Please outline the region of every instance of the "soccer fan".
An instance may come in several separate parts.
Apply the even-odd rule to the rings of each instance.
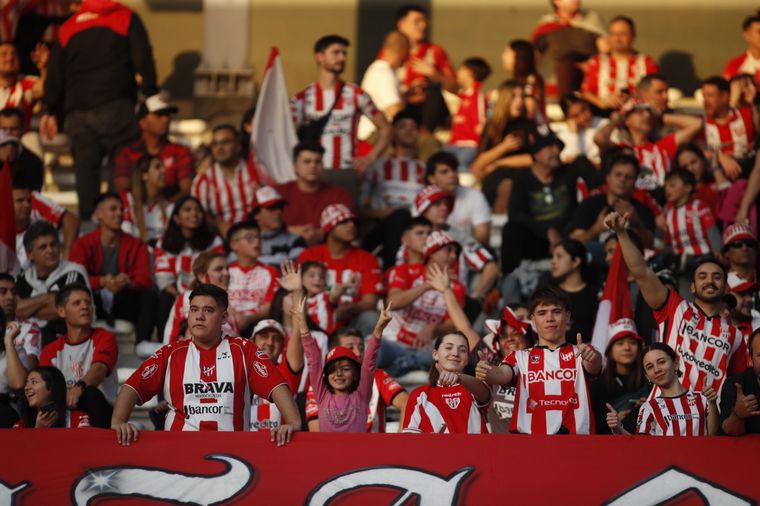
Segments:
[[[430,156],[425,166],[425,184],[434,185],[444,192],[454,195],[453,207],[445,222],[450,226],[450,231],[461,243],[473,239],[486,246],[490,243],[491,225],[491,210],[482,192],[459,184],[458,171],[458,159],[445,151],[440,151]]]
[[[122,230],[142,240],[153,247],[165,233],[174,204],[164,196],[163,191],[166,187],[166,168],[160,157],[152,155],[144,155],[138,162],[131,175],[131,191],[121,191],[120,195],[124,208],[124,220],[122,226]]]
[[[16,108],[0,109],[0,162],[6,162],[10,163],[13,180],[21,176],[34,191],[41,191],[44,180],[44,165],[42,160],[34,153],[22,145],[19,140],[23,134],[23,113]]]
[[[699,391],[711,385],[718,393],[728,374],[738,371],[744,367],[746,351],[741,333],[720,315],[726,288],[726,271],[720,262],[708,256],[698,260],[694,266],[690,289],[694,296],[694,303],[684,300],[677,292],[667,288],[647,265],[641,252],[634,244],[626,229],[627,219],[614,211],[605,220],[606,225],[616,233],[628,270],[637,283],[644,299],[652,309],[656,320],[660,326],[660,341],[672,347],[679,358],[678,366],[683,375],[682,381],[685,388]]]
[[[130,191],[135,192],[133,174],[139,169],[138,164],[143,157],[150,155],[159,159],[165,168],[165,186],[162,190],[162,195],[174,201],[181,197],[189,194],[195,173],[194,162],[191,151],[186,147],[169,140],[168,135],[171,114],[176,113],[178,109],[168,103],[160,95],[153,95],[141,103],[136,114],[142,137],[118,151],[113,160],[113,190],[119,192]]]
[[[728,267],[728,272],[737,274],[741,278],[751,281],[757,280],[756,261],[757,263],[757,240],[750,227],[740,223],[736,223],[729,226],[724,230],[722,256]]]
[[[240,157],[241,150],[239,133],[234,126],[226,124],[217,126],[212,130],[211,153],[213,164],[209,169],[197,175],[192,183],[191,194],[198,199],[208,214],[209,222],[218,228],[221,234],[225,236],[232,225],[246,218],[255,205],[255,192],[259,185],[258,176],[253,166]]]
[[[369,65],[362,78],[361,87],[369,96],[377,108],[382,111],[388,121],[393,121],[395,115],[403,109],[405,104],[405,99],[402,94],[401,85],[396,72],[406,61],[409,55],[409,39],[398,31],[391,31],[384,39],[378,58]],[[366,116],[362,116],[360,120],[357,135],[360,140],[367,141],[377,130],[371,120]]]
[[[607,36],[610,52],[592,56],[586,63],[585,75],[581,89],[585,98],[601,109],[615,110],[620,108],[633,93],[640,79],[645,75],[659,72],[659,68],[651,56],[637,52],[633,46],[636,35],[636,28],[633,20],[626,16],[616,16],[609,22]]]
[[[306,311],[309,318],[316,326],[327,334],[332,335],[337,326],[335,311],[344,292],[353,287],[353,283],[339,283],[330,290],[327,290],[327,268],[322,262],[308,261],[299,266],[302,273],[303,288],[306,299]]]
[[[635,185],[640,169],[639,161],[633,156],[626,154],[620,154],[612,156],[608,163],[604,163],[603,171],[605,179],[605,190],[585,199],[578,205],[568,226],[570,238],[575,239],[581,242],[594,253],[598,253],[599,242],[606,229],[604,222],[605,216],[613,210],[618,210],[622,214],[628,214],[631,228],[647,247],[652,247],[654,238],[655,220],[650,208],[634,198]]]
[[[72,246],[70,261],[83,265],[88,274],[89,284],[93,291],[95,305],[99,316],[111,323],[116,319],[126,319],[135,324],[136,354],[144,358],[155,352],[155,346],[150,341],[156,326],[158,297],[153,288],[149,251],[147,245],[142,241],[122,231],[124,209],[121,199],[118,194],[111,192],[100,194],[93,215],[100,225],[93,231],[76,239]]]
[[[481,434],[488,433],[485,414],[491,400],[491,390],[487,384],[463,372],[468,362],[469,346],[468,339],[460,333],[451,333],[437,338],[433,344],[433,356],[434,366],[429,373],[429,383],[413,390],[408,401],[403,422],[403,433],[444,433]]]
[[[483,58],[473,57],[465,60],[457,70],[457,83],[460,89],[457,95],[459,99],[459,105],[456,112],[452,118],[451,137],[444,149],[456,155],[458,159],[460,171],[466,172],[478,153],[482,134],[486,123],[487,97],[481,89],[482,83],[491,73],[491,68]]]
[[[20,401],[20,420],[12,427],[41,429],[48,428],[77,428],[90,427],[90,418],[86,413],[80,410],[71,409],[67,403],[67,391],[66,380],[62,372],[55,367],[45,366],[33,368],[28,374],[24,388],[24,394]]]
[[[236,223],[229,229],[227,240],[231,250],[237,256],[237,260],[229,265],[229,272],[230,278],[228,291],[229,297],[229,305],[236,313],[238,328],[247,335],[246,331],[252,324],[268,315],[271,301],[278,286],[277,281],[279,274],[278,270],[268,265],[261,263],[258,258],[261,252],[261,233],[255,222],[244,221]]]
[[[212,284],[226,291],[229,286],[230,276],[225,253],[213,250],[201,252],[194,260],[192,266],[194,279],[189,286],[175,301],[163,331],[163,344],[170,344],[182,339],[183,335],[181,331],[182,324],[187,322],[190,304],[190,293],[196,287],[202,284]],[[228,308],[228,316],[227,321],[223,323],[222,330],[227,335],[234,336],[240,334],[237,324],[236,313],[232,308]]]
[[[31,224],[40,221],[45,221],[57,228],[62,236],[61,253],[64,259],[68,259],[72,243],[77,237],[80,222],[78,217],[50,199],[35,191],[21,178],[13,178],[13,203],[15,215],[16,235],[16,253],[21,270],[26,269],[30,266],[24,245],[25,235]]]
[[[586,343],[591,341],[598,305],[598,298],[599,286],[593,281],[586,248],[579,241],[572,239],[563,239],[553,248],[551,263],[551,282],[566,294],[570,302],[568,309],[571,315],[571,322],[567,330],[569,337],[580,333],[584,338]]]
[[[748,345],[750,366],[742,372],[728,378],[723,386],[720,405],[721,427],[723,433],[732,436],[739,436],[745,434],[760,434],[760,409],[757,404],[760,397],[760,337],[760,330],[756,330],[749,336]]]
[[[386,432],[386,409],[391,406],[396,407],[403,417],[409,396],[405,389],[391,376],[384,370],[379,368],[375,370],[373,387],[371,396],[369,400],[369,411],[367,423],[367,432],[380,433]],[[328,344],[330,350],[339,346],[351,350],[361,363],[365,352],[365,345],[364,338],[357,329],[350,327],[343,327],[332,333]],[[310,432],[319,432],[319,410],[313,390],[310,388],[307,394],[306,403],[306,417]]]
[[[258,260],[263,263],[274,267],[278,267],[288,260],[295,260],[298,256],[307,246],[303,237],[288,231],[284,218],[284,208],[289,204],[276,189],[270,186],[262,186],[256,190],[256,201],[250,216],[258,225],[261,235],[261,253]]]
[[[76,174],[76,186],[79,204],[79,216],[90,219],[93,204],[100,191],[100,173],[104,156],[140,135],[134,112],[138,88],[146,98],[157,94],[156,74],[152,51],[144,25],[136,13],[119,3],[93,0],[84,0],[74,6],[76,11],[59,29],[57,41],[50,54],[44,92],[40,131],[43,137],[52,138],[59,132],[59,120],[65,116],[64,130],[69,136]]]
[[[381,273],[378,261],[371,253],[352,245],[357,237],[356,217],[350,209],[341,204],[331,204],[325,208],[320,217],[320,226],[326,242],[305,249],[298,258],[298,263],[309,261],[322,262],[327,268],[328,289],[332,290],[337,284],[344,283],[352,285],[343,295],[336,311],[336,318],[340,325],[349,322],[360,329],[367,336],[372,330],[376,316],[375,310],[379,296],[383,289]]]
[[[23,343],[17,340],[20,330],[20,325],[16,322],[7,319],[4,312],[0,312],[0,428],[10,428],[16,423],[18,417],[11,394],[22,390],[26,381],[27,375],[28,361]],[[1,301],[5,304],[5,292],[0,291],[3,297]],[[0,276],[0,283],[4,283],[4,272]],[[7,289],[0,284],[0,290]]]
[[[66,408],[71,409],[79,409],[88,414],[93,427],[108,428],[114,402],[118,387],[116,365],[118,358],[118,348],[115,335],[105,329],[93,327],[93,303],[90,290],[86,285],[79,283],[69,283],[54,295],[57,315],[65,321],[66,333],[44,347],[40,359],[40,366],[53,366],[62,371],[66,381]]]
[[[678,360],[673,349],[663,343],[653,343],[643,356],[643,365],[647,378],[658,388],[659,394],[641,405],[638,417],[636,433],[657,436],[695,436],[716,435],[720,424],[717,402],[717,393],[711,386],[707,386],[700,392],[684,388],[678,378]],[[613,433],[625,434],[629,432],[621,426],[619,413],[608,403],[607,424]]]
[[[300,332],[307,359],[311,384],[321,416],[320,420],[320,432],[365,432],[369,413],[369,403],[375,376],[377,355],[382,337],[383,331],[391,320],[391,303],[386,306],[380,305],[380,315],[368,341],[366,352],[361,362],[351,349],[340,346],[333,348],[327,355],[323,366],[322,356],[315,340],[311,334],[305,320],[305,298],[296,292],[293,301],[293,308],[291,312],[295,332]]]
[[[629,432],[635,432],[639,409],[645,401],[650,388],[645,380],[642,360],[644,343],[642,337],[638,334],[635,323],[631,320],[620,319],[609,329],[611,335],[604,354],[606,359],[604,367],[598,378],[591,382],[589,389],[591,397],[597,434],[611,434],[607,423],[608,404],[617,412],[621,425]]]
[[[742,25],[743,37],[747,45],[747,50],[740,55],[728,61],[725,66],[723,72],[723,78],[729,80],[734,77],[741,74],[748,74],[754,77],[756,83],[760,86],[760,11],[756,11],[744,19]]]
[[[719,221],[724,219],[729,222],[734,219],[724,202],[732,191],[739,191],[739,184],[746,185],[746,180],[738,180],[736,189],[731,189],[731,184],[717,160],[708,160],[702,148],[693,143],[687,143],[679,146],[674,159],[675,167],[687,170],[694,175],[696,182],[695,197],[706,204],[710,209],[714,217]]]
[[[77,282],[88,285],[87,271],[79,264],[61,259],[60,245],[56,229],[47,221],[39,221],[29,225],[24,238],[24,248],[30,261],[30,267],[20,273],[16,282],[19,298],[17,310],[17,318],[28,319],[41,327],[43,346],[65,332],[65,325],[58,313],[55,301],[56,293],[61,291],[68,284]]]
[[[284,218],[289,232],[302,236],[309,246],[322,242],[323,236],[321,231],[319,218],[326,207],[331,204],[343,204],[349,208],[353,208],[353,201],[351,196],[344,188],[324,182],[322,178],[324,173],[323,156],[326,150],[320,144],[312,142],[301,142],[295,146],[293,150],[294,170],[296,174],[296,180],[276,186],[276,189],[286,201],[299,204],[286,207],[284,211]]]
[[[46,50],[44,57],[37,60],[40,77],[20,75],[20,64],[17,51],[10,39],[5,39],[0,46],[0,109],[16,108],[23,112],[24,119],[23,130],[16,134],[18,136],[28,129],[35,105],[43,97],[47,67],[48,52]]]
[[[630,141],[624,141],[621,145],[632,148],[641,166],[635,188],[651,191],[659,190],[663,187],[666,175],[671,169],[672,161],[680,144],[690,141],[701,131],[703,123],[700,118],[681,114],[664,113],[659,117],[665,126],[676,127],[676,131],[654,142],[650,138],[654,131],[657,112],[648,105],[630,99],[619,112],[613,113],[608,124],[598,130],[594,140],[603,152],[615,144],[610,140],[613,133],[617,128],[628,134]]]
[[[386,148],[390,137],[390,128],[383,111],[377,109],[368,94],[355,84],[342,81],[340,77],[344,70],[349,42],[346,38],[336,35],[322,36],[315,44],[314,49],[315,60],[318,67],[318,78],[305,89],[297,93],[292,104],[293,117],[296,128],[301,130],[302,139],[320,143],[325,149],[325,167],[329,169],[325,176],[328,180],[346,188],[352,196],[356,196],[358,189],[357,173],[349,169],[361,172],[377,159]],[[378,139],[369,153],[361,157],[355,157],[357,142],[356,131],[361,115],[367,116],[378,131]],[[306,135],[303,128],[314,130],[315,125],[326,119],[320,132],[310,132]],[[350,172],[334,172],[348,170]]]
[[[396,29],[408,38],[410,43],[410,53],[405,65],[398,72],[410,106],[420,120],[422,130],[426,134],[434,132],[437,127],[443,125],[450,115],[442,96],[443,89],[455,94],[457,89],[455,71],[444,49],[440,46],[427,40],[427,35],[429,22],[427,10],[418,5],[408,4],[400,7],[396,14]]]
[[[544,81],[537,69],[537,53],[533,45],[529,41],[522,39],[512,39],[504,48],[501,54],[502,67],[509,79],[513,80],[523,85],[522,89],[526,112],[526,117],[530,118],[538,124],[547,124],[546,113],[546,97]],[[495,90],[490,93],[490,101],[494,102],[497,94]]]
[[[731,322],[740,332],[747,347],[748,352],[750,352],[748,341],[750,336],[760,325],[760,319],[753,313],[754,297],[760,287],[756,282],[742,278],[734,272],[729,272],[727,276],[727,283],[730,295],[734,300],[735,306],[731,308],[730,313]],[[751,356],[747,356],[748,365],[751,365]]]
[[[641,103],[651,106],[654,110],[656,114],[662,115],[669,111],[668,102],[668,91],[669,87],[667,81],[663,75],[658,73],[648,74],[641,78],[638,83],[636,88],[637,98]]]
[[[506,385],[517,382],[516,408],[512,418],[510,430],[514,432],[533,434],[589,434],[594,432],[594,420],[588,390],[588,375],[597,376],[602,370],[602,357],[591,345],[583,343],[581,334],[576,336],[578,346],[565,341],[565,329],[570,322],[569,301],[566,294],[555,287],[550,286],[536,290],[529,304],[532,324],[538,336],[536,345],[528,349],[514,352],[506,357],[499,367],[491,366],[486,360],[481,360],[476,367],[476,377],[493,385]]]
[[[592,114],[590,103],[579,94],[568,94],[560,98],[560,104],[566,122],[556,125],[555,132],[565,145],[560,155],[562,162],[569,164],[584,158],[598,168],[601,164],[600,150],[593,140],[596,133],[600,127],[608,121]]]
[[[411,370],[426,369],[433,365],[430,347],[435,337],[453,331],[454,327],[447,314],[446,304],[442,294],[434,289],[427,281],[432,269],[438,268],[447,271],[455,267],[462,246],[444,231],[433,231],[426,240],[422,263],[411,264],[407,263],[395,266],[388,272],[388,300],[394,307],[394,319],[389,325],[378,362],[394,377],[400,377]],[[456,279],[450,284],[459,305],[463,307],[465,300],[465,286]]]
[[[181,431],[211,430],[216,431],[246,431],[250,429],[251,393],[255,394],[274,403],[282,416],[283,423],[271,430],[271,440],[279,446],[290,442],[294,432],[299,430],[301,425],[299,413],[288,387],[271,359],[250,340],[222,334],[222,325],[227,318],[228,294],[222,289],[212,285],[201,284],[191,292],[188,331],[193,338],[164,346],[142,364],[121,388],[114,409],[111,425],[120,444],[127,446],[137,441],[139,429],[128,421],[134,406],[145,402],[162,392],[169,393],[166,398],[169,408],[164,430]]]

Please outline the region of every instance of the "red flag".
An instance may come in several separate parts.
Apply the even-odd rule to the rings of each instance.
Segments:
[[[624,261],[621,248],[618,246],[614,252],[602,297],[599,304],[592,340],[592,345],[603,354],[609,342],[613,337],[625,334],[636,334],[636,329],[632,315],[632,306],[628,281],[628,271]]]
[[[11,272],[16,273],[19,268],[15,245],[16,241],[16,236],[15,213],[13,202],[11,167],[6,160],[0,170],[0,272]]]
[[[284,183],[295,179],[295,173],[293,168],[292,151],[298,140],[296,134],[280,56],[277,47],[272,47],[258,98],[252,127],[251,148],[257,162],[257,171],[262,182],[266,184]]]

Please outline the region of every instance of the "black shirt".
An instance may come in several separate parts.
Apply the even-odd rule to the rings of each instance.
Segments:
[[[532,170],[524,170],[514,178],[514,184],[509,203],[509,213],[510,220],[532,231],[534,235],[542,239],[546,239],[546,234],[549,228],[555,228],[562,234],[575,208],[575,187],[576,173],[564,165],[556,170],[551,182],[544,184],[534,175]]]
[[[588,230],[596,221],[603,210],[610,212],[614,210],[608,203],[606,194],[600,194],[591,196],[585,200],[576,208],[569,226],[570,231],[577,229]],[[643,227],[654,231],[655,221],[650,209],[633,198],[630,201],[638,216]]]
[[[720,417],[721,425],[732,413],[736,403],[736,383],[740,384],[745,395],[754,395],[760,400],[760,387],[757,376],[751,366],[743,372],[730,377],[724,382],[721,392],[720,403]],[[754,416],[744,420],[746,434],[760,434],[760,416]],[[723,432],[721,426],[721,434]]]
[[[591,341],[598,307],[598,297],[599,287],[591,283],[587,283],[583,289],[577,292],[565,292],[568,296],[570,300],[571,326],[568,332],[567,337],[568,342],[576,342],[576,336],[579,331],[582,335],[583,341],[587,343]]]

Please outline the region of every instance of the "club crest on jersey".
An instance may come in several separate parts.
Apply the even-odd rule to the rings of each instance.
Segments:
[[[454,397],[456,398],[447,398],[445,399],[446,403],[450,409],[454,410],[457,409],[460,404],[461,399],[458,397]]]
[[[260,349],[255,352],[256,358],[265,359],[269,359],[269,358],[268,354],[264,351]]]
[[[575,356],[576,355],[572,352],[567,352],[569,353],[561,353],[561,359],[564,361],[572,361]]]
[[[540,362],[540,357],[536,355],[532,355],[530,358],[530,360],[532,364],[536,364]]]
[[[203,366],[203,375],[206,376],[210,376],[214,374],[215,369],[215,365],[210,365],[212,366]]]
[[[156,364],[152,364],[148,366],[141,372],[141,377],[144,381],[148,379],[156,373],[158,369],[158,365]]]
[[[254,371],[255,370],[262,378],[267,378],[269,373],[268,372],[267,368],[261,363],[257,361],[256,360],[253,364]]]

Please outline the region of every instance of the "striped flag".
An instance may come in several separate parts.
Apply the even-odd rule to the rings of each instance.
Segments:
[[[251,140],[251,149],[255,154],[258,176],[264,184],[281,184],[295,179],[295,173],[293,169],[292,150],[298,141],[293,122],[289,99],[278,48],[272,47],[257,102],[255,115],[253,121]]]
[[[632,315],[632,306],[629,287],[627,279],[628,271],[624,261],[621,248],[618,246],[614,252],[602,297],[599,304],[591,344],[603,354],[608,344],[613,337],[624,334],[636,334],[636,330]]]
[[[15,212],[13,202],[11,167],[6,160],[0,169],[0,272],[6,272],[17,273],[19,269],[19,265],[15,250],[16,237]]]

